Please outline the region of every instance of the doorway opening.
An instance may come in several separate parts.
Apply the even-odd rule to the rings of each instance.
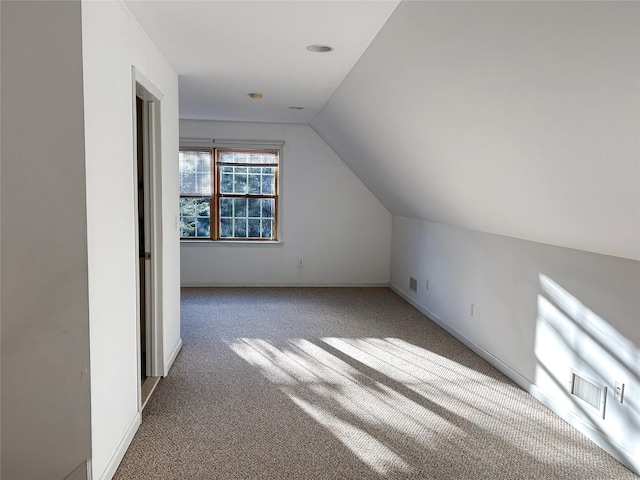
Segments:
[[[137,306],[138,355],[138,395],[140,412],[144,408],[163,373],[162,338],[160,298],[161,245],[160,158],[159,154],[160,110],[161,95],[134,69],[135,91],[134,125],[135,129],[135,160],[134,170],[135,176],[136,216],[136,240],[137,258],[136,267],[138,280],[136,288]]]

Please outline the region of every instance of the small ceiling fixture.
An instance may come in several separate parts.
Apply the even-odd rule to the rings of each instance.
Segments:
[[[305,107],[295,106],[292,106],[288,107],[289,109],[296,110],[303,110],[304,108]]]
[[[248,95],[250,98],[258,100],[263,98],[263,94],[261,93],[255,92],[251,92],[253,93],[249,93]]]
[[[334,50],[334,48],[326,45],[314,44],[306,47],[307,50],[311,52],[318,53],[325,53],[330,52]]]

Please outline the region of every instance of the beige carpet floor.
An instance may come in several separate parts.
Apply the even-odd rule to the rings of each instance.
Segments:
[[[182,295],[182,336],[184,345],[169,375],[161,381],[143,413],[143,422],[114,479],[494,479],[628,479],[639,478],[390,290],[386,289],[294,288],[265,289],[184,289]]]

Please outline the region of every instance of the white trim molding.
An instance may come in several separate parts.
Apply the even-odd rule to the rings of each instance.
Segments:
[[[194,137],[180,137],[180,146],[203,147],[232,148],[270,149],[281,149],[286,143],[282,140],[260,140],[248,139],[244,140],[240,139],[218,139]]]
[[[288,283],[276,282],[272,283],[266,282],[244,282],[240,283],[218,282],[190,282],[181,284],[181,288],[224,288],[228,287],[237,288],[268,287],[279,288],[283,287],[288,288],[295,288],[299,287],[304,288],[389,288],[389,283],[383,282],[351,283],[314,283],[310,282],[298,283]]]
[[[163,377],[167,375],[169,372],[182,347],[182,339],[180,338],[171,353],[168,359],[166,360],[164,368],[164,372],[162,374]]]
[[[137,411],[134,417],[124,436],[121,440],[103,472],[98,479],[102,480],[111,480],[120,464],[136,433],[141,423],[141,413]]]

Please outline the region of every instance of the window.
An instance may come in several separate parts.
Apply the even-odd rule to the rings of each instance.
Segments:
[[[185,238],[211,238],[210,219],[213,192],[212,183],[212,149],[191,149],[180,151],[179,158],[180,186],[180,237]]]
[[[270,241],[277,240],[277,229],[279,150],[222,149],[200,148],[185,148],[180,151],[179,163],[180,181],[180,237],[187,239]]]

